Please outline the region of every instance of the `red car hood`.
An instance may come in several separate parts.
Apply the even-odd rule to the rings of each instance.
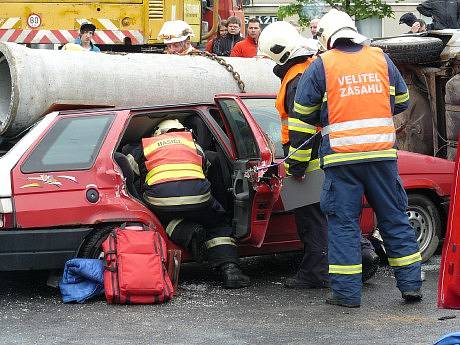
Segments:
[[[454,174],[455,164],[454,162],[439,158],[429,156],[405,151],[398,151],[398,163],[399,171],[400,175],[427,174]]]

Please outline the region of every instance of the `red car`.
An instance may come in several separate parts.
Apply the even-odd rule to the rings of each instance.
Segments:
[[[77,255],[84,257],[99,257],[102,240],[115,225],[125,222],[150,224],[163,234],[170,248],[177,247],[165,237],[164,227],[157,218],[143,203],[133,182],[133,175],[122,149],[127,144],[139,142],[142,137],[148,136],[160,121],[167,118],[177,118],[192,130],[211,163],[208,177],[212,184],[212,191],[231,216],[241,255],[254,255],[296,250],[303,247],[297,238],[293,213],[285,210],[279,197],[284,173],[281,167],[267,167],[282,156],[280,140],[280,122],[275,108],[273,95],[225,94],[217,95],[213,104],[190,104],[143,108],[82,110],[49,113],[0,159],[0,270],[48,269],[62,268],[66,260]],[[445,214],[441,205],[448,201],[454,165],[449,161],[400,151],[399,167],[410,200],[409,215],[425,251],[424,258],[432,254],[442,233]],[[365,208],[362,218],[363,232],[370,236],[375,227],[372,209]],[[190,258],[184,253],[185,261]]]
[[[455,169],[455,178],[452,190],[452,200],[450,205],[447,229],[446,236],[443,247],[441,262],[439,273],[438,292],[438,307],[446,309],[460,309],[460,252],[459,248],[460,242],[460,172],[460,151],[457,150],[456,164]]]

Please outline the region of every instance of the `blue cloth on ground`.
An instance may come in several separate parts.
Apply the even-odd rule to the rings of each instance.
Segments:
[[[77,258],[66,261],[63,276],[59,285],[62,297],[64,303],[68,303],[72,302],[83,303],[90,298],[100,295],[104,292],[103,281],[103,273],[104,269],[102,260],[96,259],[86,259]]]
[[[444,336],[433,345],[459,345],[460,343],[460,332],[453,332],[455,333],[451,333]]]

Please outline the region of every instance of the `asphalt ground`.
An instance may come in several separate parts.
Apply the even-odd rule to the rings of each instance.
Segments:
[[[253,283],[251,287],[238,290],[226,290],[221,288],[217,279],[204,265],[182,265],[179,295],[169,303],[162,305],[107,305],[103,298],[83,304],[62,304],[58,290],[48,287],[45,273],[0,273],[0,344],[242,344],[432,344],[443,335],[455,331],[460,331],[460,311],[436,309],[439,256],[424,265],[425,279],[423,288],[424,299],[421,303],[409,305],[404,304],[396,287],[393,275],[387,267],[381,267],[376,276],[364,286],[362,305],[360,309],[350,309],[324,304],[327,290],[288,290],[283,287],[282,282],[286,277],[294,273],[300,258],[299,254],[285,254],[243,259],[243,269],[252,277]]]

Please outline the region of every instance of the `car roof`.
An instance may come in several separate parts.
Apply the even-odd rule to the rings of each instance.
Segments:
[[[107,112],[107,110],[116,111],[128,111],[132,112],[156,110],[164,110],[181,107],[200,106],[215,106],[215,104],[210,102],[191,102],[189,103],[166,104],[160,105],[139,106],[121,107],[97,107],[72,109],[68,109],[59,111],[59,115],[78,114],[90,113],[99,112]],[[223,93],[221,94],[216,94],[215,96],[216,98],[227,97],[237,97],[242,99],[255,98],[276,98],[276,94],[252,93]]]

